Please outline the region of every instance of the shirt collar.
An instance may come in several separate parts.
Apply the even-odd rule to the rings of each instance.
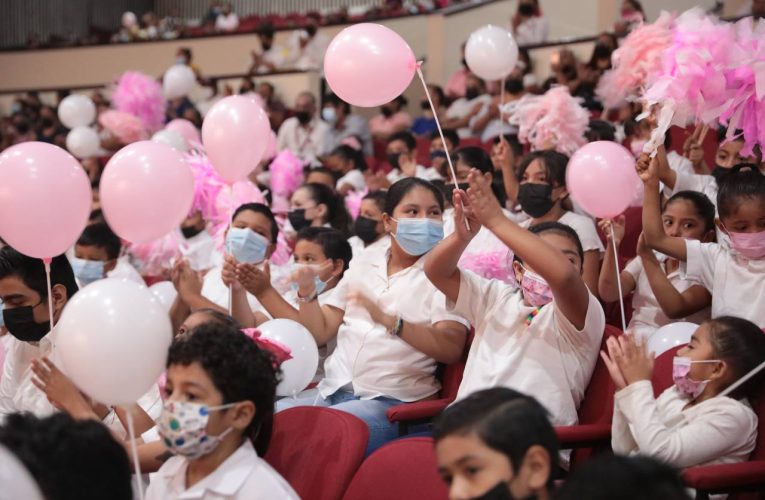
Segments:
[[[183,492],[179,498],[186,499],[206,498],[207,491],[229,498],[239,491],[257,466],[259,460],[252,444],[249,439],[245,439],[244,443],[213,472],[191,488]],[[180,475],[181,484],[185,484],[185,478],[188,462],[184,459],[161,472],[162,476],[170,481],[178,481]]]
[[[372,267],[380,269],[387,270],[387,264],[390,258],[391,254],[391,248],[388,248],[385,253],[385,257],[383,260],[375,259],[370,263]],[[424,266],[425,257],[429,254],[427,253],[421,256],[416,262],[409,267],[400,271],[394,274],[400,274],[408,272],[411,269],[418,269],[422,270]]]

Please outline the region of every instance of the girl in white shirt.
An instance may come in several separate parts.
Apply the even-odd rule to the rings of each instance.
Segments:
[[[412,402],[431,398],[439,392],[439,384],[435,377],[436,362],[452,363],[460,358],[467,335],[467,321],[446,311],[444,296],[429,283],[423,271],[425,256],[442,237],[443,198],[441,192],[429,182],[414,177],[395,182],[388,192],[383,222],[386,232],[391,233],[391,246],[387,253],[369,252],[354,261],[330,298],[323,306],[318,303],[315,285],[316,269],[300,268],[296,274],[301,323],[311,331],[320,346],[336,338],[337,346],[325,363],[325,378],[318,384],[319,396],[280,400],[276,408],[304,405],[328,406],[354,414],[366,422],[370,430],[368,453],[397,436],[396,425],[390,423],[386,416],[387,409],[402,402]]]
[[[608,353],[601,353],[617,388],[612,426],[612,445],[614,452],[620,454],[637,453],[648,455],[678,468],[745,461],[755,447],[758,418],[745,399],[761,387],[765,375],[762,371],[727,395],[722,392],[765,360],[765,336],[757,326],[746,320],[724,316],[706,322],[695,331],[689,344],[678,351],[673,364],[674,385],[655,399],[651,382],[654,358],[638,338],[628,335],[607,340]]]
[[[327,167],[335,173],[339,178],[336,184],[336,188],[338,193],[343,196],[352,191],[361,192],[365,190],[366,184],[364,173],[367,169],[367,165],[362,152],[347,145],[340,145],[331,152],[326,161]]]
[[[362,252],[367,250],[386,251],[390,245],[390,238],[384,229],[382,220],[386,197],[386,191],[378,190],[369,193],[364,196],[361,201],[359,214],[354,224],[354,231],[355,235],[348,239],[350,245],[354,256],[358,256]]]
[[[345,207],[343,199],[335,194],[330,188],[325,185],[316,183],[306,183],[293,193],[290,202],[290,210],[288,214],[288,219],[294,234],[306,227],[332,227],[342,232],[347,237],[350,232],[350,217]]]
[[[638,243],[638,256],[630,262],[620,274],[623,298],[635,291],[632,299],[633,315],[626,332],[639,335],[647,339],[659,328],[676,319],[684,318],[688,321],[698,324],[709,318],[710,293],[696,281],[686,279],[679,268],[680,263],[674,259],[668,259],[661,254],[657,255],[645,245],[642,236]],[[662,214],[662,225],[666,235],[706,242],[713,241],[715,234],[714,225],[715,207],[703,193],[691,191],[682,191],[671,197],[665,205]],[[615,259],[610,226],[612,224],[618,248],[625,233],[624,215],[613,221],[603,220],[599,223],[609,242],[599,279],[599,295],[605,302],[614,302],[620,299],[615,270]]]
[[[158,425],[158,431],[169,451],[175,456],[163,464],[159,471],[150,475],[150,484],[146,494],[146,500],[169,500],[183,498],[250,499],[299,498],[286,481],[261,458],[266,452],[271,435],[275,391],[278,379],[272,356],[258,348],[255,343],[235,328],[206,323],[194,329],[193,335],[178,338],[169,350],[165,404]]]

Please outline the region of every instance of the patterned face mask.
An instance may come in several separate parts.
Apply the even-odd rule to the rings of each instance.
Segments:
[[[553,295],[550,287],[542,277],[534,273],[523,267],[524,271],[521,283],[521,287],[525,300],[532,306],[537,307],[541,307],[549,303],[553,300]]]
[[[719,363],[719,360],[711,360],[693,361],[689,358],[685,357],[673,357],[673,380],[675,385],[679,391],[692,399],[696,399],[704,390],[708,384],[709,380],[698,381],[690,378],[690,370],[693,363]]]
[[[208,454],[215,450],[223,439],[234,428],[230,427],[217,436],[209,436],[206,431],[210,411],[219,411],[233,407],[237,403],[233,403],[211,407],[199,403],[175,401],[165,401],[157,426],[159,433],[169,451],[174,454],[183,456],[192,460]]]

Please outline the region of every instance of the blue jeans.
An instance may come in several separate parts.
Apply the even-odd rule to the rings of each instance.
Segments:
[[[276,412],[286,409],[299,406],[314,406],[329,407],[352,414],[365,422],[369,429],[370,435],[366,451],[367,456],[386,443],[398,437],[398,425],[388,421],[386,414],[388,408],[403,403],[393,398],[381,397],[369,400],[363,400],[349,392],[339,390],[325,399],[321,397],[317,390],[309,390],[302,393],[295,398],[284,398],[276,401]]]

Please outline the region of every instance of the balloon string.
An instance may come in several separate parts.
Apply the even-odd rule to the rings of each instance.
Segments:
[[[759,372],[765,367],[765,360],[756,367],[749,372],[719,394],[719,396],[726,396],[736,389]]]
[[[53,301],[54,299],[52,291],[51,276],[51,271],[50,267],[52,258],[45,258],[43,259],[46,275],[47,288],[48,298],[49,320],[50,331],[52,332],[54,327],[53,310]]]
[[[626,323],[624,303],[624,299],[623,295],[622,288],[616,243],[614,233],[613,222],[610,223],[611,235],[611,239],[614,252],[614,259],[616,274],[619,297],[620,310],[621,314],[622,331],[626,333]]]
[[[129,408],[125,407],[124,409],[126,414],[128,427],[128,431],[131,448],[131,450],[133,457],[135,480],[135,484],[138,494],[139,500],[144,500],[144,493],[142,485],[141,472],[140,464],[136,442],[132,413]]]
[[[452,162],[450,153],[447,146],[440,122],[425,80],[421,68],[421,63],[418,63],[416,70],[422,84],[432,112],[444,149],[455,189],[459,190],[459,188],[455,170]],[[465,219],[465,224],[468,230],[470,230],[470,225],[466,217]],[[463,212],[464,210],[464,203],[463,205]]]
[[[506,77],[503,77],[502,82],[501,80],[500,99],[499,111],[500,113],[500,136],[504,136],[505,125],[504,122],[504,110],[503,112],[505,93],[505,85]]]

